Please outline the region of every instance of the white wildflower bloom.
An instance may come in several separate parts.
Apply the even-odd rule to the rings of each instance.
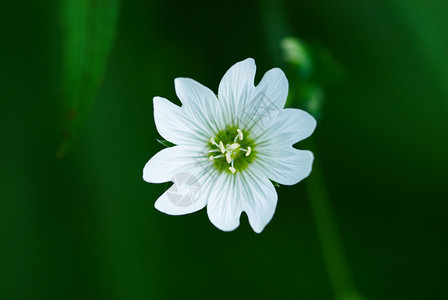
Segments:
[[[238,227],[241,213],[245,212],[254,231],[260,233],[273,216],[277,201],[277,194],[271,180],[284,185],[293,185],[307,177],[311,172],[313,157],[311,152],[293,148],[293,144],[310,136],[315,129],[316,121],[310,114],[298,109],[284,109],[288,91],[288,82],[283,72],[277,68],[272,69],[266,73],[258,85],[254,85],[256,67],[253,59],[249,58],[237,63],[228,70],[220,82],[217,96],[210,89],[191,79],[185,78],[175,78],[175,90],[182,104],[180,107],[161,97],[154,97],[154,116],[157,129],[162,137],[175,145],[159,152],[147,162],[143,171],[143,177],[145,181],[153,183],[174,182],[172,187],[158,198],[154,206],[159,210],[170,215],[181,215],[194,212],[206,206],[209,219],[215,226],[224,231],[232,231]],[[183,195],[181,190],[188,186],[188,195]]]

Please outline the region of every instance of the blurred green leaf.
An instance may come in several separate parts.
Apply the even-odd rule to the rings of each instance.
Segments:
[[[63,120],[63,134],[57,154],[61,159],[71,147],[85,121],[104,74],[107,58],[114,40],[119,7],[118,0],[64,0],[61,7],[62,11],[62,21],[64,32],[64,94],[65,110]]]

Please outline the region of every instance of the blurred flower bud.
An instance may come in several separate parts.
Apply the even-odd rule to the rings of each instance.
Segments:
[[[283,52],[283,57],[286,63],[294,65],[296,67],[300,77],[306,79],[310,77],[313,71],[313,61],[307,46],[306,43],[297,38],[293,37],[287,37],[281,40],[280,46]]]

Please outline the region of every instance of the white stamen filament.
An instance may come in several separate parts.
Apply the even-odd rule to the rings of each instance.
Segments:
[[[212,161],[217,158],[221,158],[225,156],[222,154],[219,155],[215,156],[211,156],[209,157],[209,161]]]
[[[221,152],[219,151],[221,150],[216,149],[212,149],[214,150],[210,150],[205,153]]]

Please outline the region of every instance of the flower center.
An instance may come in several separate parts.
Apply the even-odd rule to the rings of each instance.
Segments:
[[[253,160],[256,154],[253,148],[254,144],[253,140],[249,138],[249,133],[234,127],[230,127],[218,133],[215,137],[211,137],[208,145],[210,149],[207,153],[209,157],[209,161],[214,162],[215,167],[219,170],[229,172],[233,174],[246,168]]]

